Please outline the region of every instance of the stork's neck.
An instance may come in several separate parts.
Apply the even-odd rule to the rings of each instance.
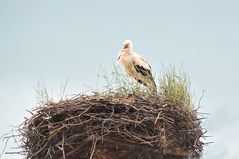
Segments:
[[[124,48],[121,50],[124,50],[126,52],[132,52],[132,48]]]
[[[126,55],[126,56],[131,54],[132,52],[132,50],[128,48],[124,49],[122,49],[121,52],[122,54]]]

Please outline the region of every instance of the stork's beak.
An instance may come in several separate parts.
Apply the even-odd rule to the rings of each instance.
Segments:
[[[123,48],[125,49],[129,47],[129,44],[125,44]]]

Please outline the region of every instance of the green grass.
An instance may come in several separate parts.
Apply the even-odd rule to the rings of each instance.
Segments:
[[[95,95],[104,96],[122,96],[131,94],[132,95],[142,95],[151,94],[146,87],[140,84],[126,75],[121,68],[117,65],[113,65],[113,71],[109,73],[106,69],[99,69],[98,73],[98,77],[96,81],[96,88],[94,89],[90,88],[90,92]],[[158,81],[159,81],[157,93],[156,95],[160,95],[165,97],[183,108],[185,108],[190,111],[192,107],[192,96],[190,90],[190,81],[188,75],[184,72],[182,70],[176,71],[175,67],[171,66],[167,68],[163,67],[163,70]],[[36,91],[38,103],[38,105],[43,106],[47,105],[47,103],[52,102],[53,98],[50,97],[46,87],[45,81],[43,80],[38,82]],[[66,82],[62,90],[62,98],[66,87]],[[98,89],[98,85],[101,87]]]
[[[47,89],[46,84],[44,80],[40,80],[42,81],[38,81],[37,86],[35,89],[36,93],[37,105],[41,107],[43,106],[47,106],[48,103],[53,102],[53,98],[51,98],[48,92],[50,92]]]
[[[133,94],[131,95],[138,94],[147,93],[147,89],[146,87],[141,85],[123,73],[119,66],[115,65],[113,65],[113,71],[109,73],[104,69],[100,69],[98,75],[97,83],[99,83],[104,86],[103,89],[96,89],[93,91],[95,94],[108,95],[120,95]]]
[[[177,70],[176,69],[175,67],[171,66],[169,67],[164,67],[159,79],[158,78],[159,83],[157,84],[158,86],[157,95],[161,95],[165,97],[183,108],[185,108],[189,110],[191,109],[193,104],[192,101],[192,95],[190,91],[190,85],[191,85],[189,77],[183,70],[182,68]],[[103,79],[105,87],[104,86],[104,91],[100,90],[98,90],[97,94],[102,95],[102,94],[107,95],[124,95],[131,94],[133,95],[138,94],[136,95],[145,94],[150,94],[150,91],[144,86],[139,84],[134,80],[133,80],[129,77],[123,73],[123,69],[122,71],[119,66],[115,65],[114,64],[114,69],[111,73],[107,73],[107,71],[105,70],[100,71],[102,76],[98,75],[99,78]]]
[[[160,82],[160,88],[159,93],[166,97],[173,102],[189,110],[192,109],[192,96],[190,90],[190,85],[191,85],[189,77],[187,74],[188,73],[183,72],[182,70],[176,71],[175,67],[171,66],[168,68],[164,68],[164,69],[159,80]]]
[[[50,93],[46,85],[45,79],[44,81],[43,79],[38,81],[36,86],[35,87],[37,103],[37,106],[42,107],[42,106],[46,106],[50,103],[55,101],[64,100],[65,96],[65,93],[68,81],[68,77],[65,82],[61,82],[60,88],[59,91],[58,91],[54,94],[53,94],[52,90]],[[53,97],[54,96],[54,99]]]

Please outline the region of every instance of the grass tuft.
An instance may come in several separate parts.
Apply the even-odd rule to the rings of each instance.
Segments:
[[[36,93],[36,97],[38,106],[43,107],[41,106],[46,106],[51,102],[53,102],[53,98],[50,97],[47,89],[46,84],[44,80],[40,80],[42,81],[38,81],[37,86],[35,89]]]
[[[92,91],[96,94],[105,95],[114,95],[121,96],[130,94],[133,95],[138,95],[143,93],[147,93],[147,89],[146,87],[141,85],[133,80],[122,72],[122,70],[118,66],[114,64],[113,67],[113,71],[110,73],[109,73],[104,69],[99,70],[98,78],[100,78],[96,81],[101,81],[100,84],[103,85],[104,85],[103,90],[96,90]],[[99,79],[103,79],[103,81],[101,80]]]
[[[164,68],[162,75],[159,81],[160,81],[160,90],[159,92],[173,102],[174,102],[179,105],[188,110],[191,110],[192,108],[192,96],[190,90],[190,85],[191,85],[189,77],[187,74],[188,73],[183,72],[182,70],[176,71],[175,67],[171,66],[168,68]]]
[[[144,86],[140,84],[126,75],[121,69],[118,65],[113,64],[113,71],[109,73],[106,69],[99,69],[98,74],[97,85],[104,86],[99,89],[95,89],[91,92],[96,95],[103,96],[115,96],[136,95],[142,95],[151,94],[149,90]],[[190,90],[190,81],[188,75],[184,72],[182,70],[176,71],[175,67],[171,66],[167,68],[163,67],[163,71],[159,79],[159,86],[156,95],[161,95],[165,97],[183,108],[186,108],[186,110],[191,110],[192,106],[192,96]],[[47,90],[46,85],[44,80],[38,82],[36,91],[38,103],[39,106],[45,106],[54,100],[50,97]],[[65,83],[63,91],[67,85]],[[63,93],[64,95],[64,90]]]
[[[169,67],[163,67],[163,70],[159,79],[159,86],[157,92],[159,92],[155,95],[161,95],[165,97],[183,108],[187,108],[184,110],[192,110],[193,105],[192,100],[192,95],[190,91],[190,85],[191,85],[189,77],[187,73],[186,73],[181,69],[180,68],[177,72],[175,67],[171,66]],[[141,95],[150,94],[150,93],[146,87],[140,84],[126,75],[120,68],[120,67],[116,65],[112,65],[114,66],[113,72],[109,73],[108,74],[106,70],[100,70],[101,75],[97,75],[101,80],[103,77],[103,82],[105,86],[103,90],[94,91],[94,93],[101,95],[118,95],[122,96],[130,94],[133,95]]]

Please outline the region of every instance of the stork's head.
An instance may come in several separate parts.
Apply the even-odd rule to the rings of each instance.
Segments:
[[[123,49],[127,49],[132,50],[133,46],[132,41],[131,40],[127,40],[123,42]]]

